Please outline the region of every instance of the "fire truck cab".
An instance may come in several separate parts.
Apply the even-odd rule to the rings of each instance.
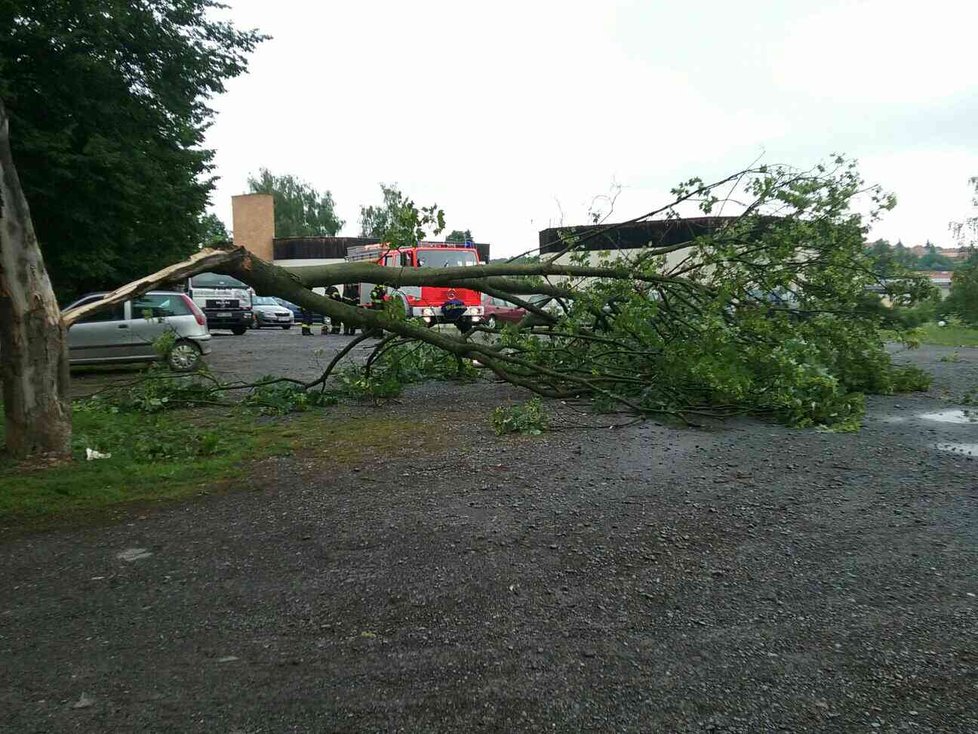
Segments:
[[[388,288],[388,298],[398,298],[402,300],[407,316],[421,318],[429,327],[439,323],[452,323],[465,332],[482,319],[484,311],[480,292],[471,289],[431,286],[404,286],[398,289]],[[374,244],[358,246],[349,248],[346,260],[353,262],[369,261],[388,267],[411,268],[437,268],[474,266],[479,264],[477,251],[473,245],[467,244],[422,241],[413,247],[392,248],[389,244]],[[359,287],[359,304],[366,307],[370,302],[370,294],[375,284],[361,283]]]

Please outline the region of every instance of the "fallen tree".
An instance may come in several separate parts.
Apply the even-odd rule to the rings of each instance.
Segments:
[[[891,206],[893,201],[862,182],[852,165],[841,159],[804,173],[783,167],[749,169],[708,185],[695,178],[674,190],[672,202],[648,214],[676,218],[681,206],[698,206],[703,215],[735,206],[737,214],[722,218],[709,232],[680,243],[648,245],[619,258],[589,250],[587,237],[568,236],[559,251],[531,262],[507,262],[461,268],[395,268],[366,263],[343,263],[289,272],[242,249],[207,250],[111,293],[103,306],[209,269],[224,272],[249,284],[261,295],[274,295],[359,328],[368,336],[390,335],[379,342],[366,368],[376,374],[395,369],[404,346],[416,344],[483,365],[499,378],[545,397],[589,400],[597,409],[624,409],[640,415],[715,416],[756,413],[798,426],[820,424],[854,428],[862,415],[863,393],[911,389],[923,385],[922,374],[895,368],[883,348],[878,311],[864,308],[866,286],[879,283],[863,246],[866,223]],[[396,296],[381,310],[362,309],[316,294],[311,288],[351,282],[382,283],[394,291],[404,286],[435,285],[474,289],[529,306],[534,319],[496,332],[481,327],[463,335],[440,331],[406,318]],[[306,390],[325,389],[345,349],[319,379],[306,383],[282,377]],[[436,220],[428,210],[415,211],[415,226],[404,228],[420,237],[426,224]],[[82,315],[82,310],[65,313],[55,333],[63,341],[64,328]],[[53,398],[65,402],[66,382],[46,384]],[[520,297],[540,293],[554,300],[547,309]],[[900,286],[913,298],[925,286],[905,279]],[[24,442],[12,442],[8,430],[8,449],[23,453]],[[860,200],[867,205],[863,215],[854,208]]]

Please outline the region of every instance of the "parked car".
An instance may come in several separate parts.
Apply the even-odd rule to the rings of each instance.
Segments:
[[[210,354],[210,335],[204,313],[185,293],[158,291],[152,291],[132,300],[105,307],[74,323],[68,331],[69,363],[73,365],[154,361],[165,359],[171,369],[182,372],[191,371],[200,366],[203,355]],[[158,352],[155,342],[167,332],[174,332],[176,342],[165,357]],[[102,299],[105,293],[96,293],[85,296],[67,307],[76,308]]]
[[[275,327],[287,330],[292,328],[294,321],[293,312],[287,307],[281,304],[275,298],[267,296],[255,296],[252,300],[252,310],[254,315],[253,328]]]
[[[483,320],[484,324],[490,329],[494,329],[502,323],[519,323],[527,313],[525,309],[517,306],[502,299],[484,295],[483,300],[484,313]]]
[[[301,307],[283,299],[275,297],[274,299],[277,303],[290,311],[293,315],[293,322],[301,322]],[[324,317],[322,314],[314,313],[312,315],[312,323],[324,323]]]
[[[527,314],[527,310],[502,299],[483,295],[484,314],[483,321],[488,328],[494,329],[501,323],[520,323]],[[539,295],[528,295],[520,297],[532,304],[545,308],[547,303],[552,300],[549,296]]]

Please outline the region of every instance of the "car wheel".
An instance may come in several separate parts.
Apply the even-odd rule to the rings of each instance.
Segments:
[[[184,340],[179,340],[170,351],[167,357],[167,362],[171,370],[178,372],[190,372],[196,370],[200,365],[202,358],[200,347],[192,341]]]
[[[235,326],[230,329],[233,335],[239,336],[245,334],[247,330],[247,326]]]
[[[497,320],[495,315],[490,315],[486,321],[486,326],[491,330],[495,330],[497,326]]]
[[[283,325],[281,328],[284,330],[288,330],[292,328],[292,325],[290,324],[288,325]]]

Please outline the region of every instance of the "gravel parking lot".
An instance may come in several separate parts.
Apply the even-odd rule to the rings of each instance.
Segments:
[[[206,359],[207,367],[222,380],[253,382],[266,375],[285,376],[309,381],[320,375],[333,356],[355,337],[340,335],[319,335],[318,324],[312,336],[302,336],[298,326],[289,330],[275,329],[251,330],[239,337],[226,332],[215,332],[211,341],[213,351]],[[143,367],[127,365],[113,367],[73,368],[72,392],[77,397],[87,395],[108,384],[131,381]],[[353,351],[349,358],[365,357],[375,342],[371,339]]]
[[[219,333],[214,335],[212,353],[206,361],[213,372],[227,379],[253,381],[264,375],[272,374],[308,380],[318,376],[336,353],[354,338],[338,334],[320,335],[317,324],[313,336],[302,336],[298,326],[290,330],[274,329],[252,330],[241,336],[228,335]],[[369,351],[374,341],[369,339],[356,352]]]
[[[493,405],[523,397],[507,385],[421,386],[385,407],[339,406],[329,421],[392,421],[403,429],[380,456],[350,464],[328,451],[256,463],[246,490],[146,511],[108,527],[71,528],[0,542],[0,729],[6,732],[101,731],[206,732],[417,731],[760,732],[978,732],[978,458],[978,432],[959,400],[978,385],[978,351],[931,348],[897,355],[931,369],[937,379],[931,393],[871,398],[865,428],[856,435],[801,431],[747,419],[696,430],[645,423],[611,431],[608,420],[552,405],[558,430],[539,437],[495,438],[485,418]],[[286,365],[309,376],[344,337],[302,338],[292,330],[216,339],[213,368],[247,379]]]

